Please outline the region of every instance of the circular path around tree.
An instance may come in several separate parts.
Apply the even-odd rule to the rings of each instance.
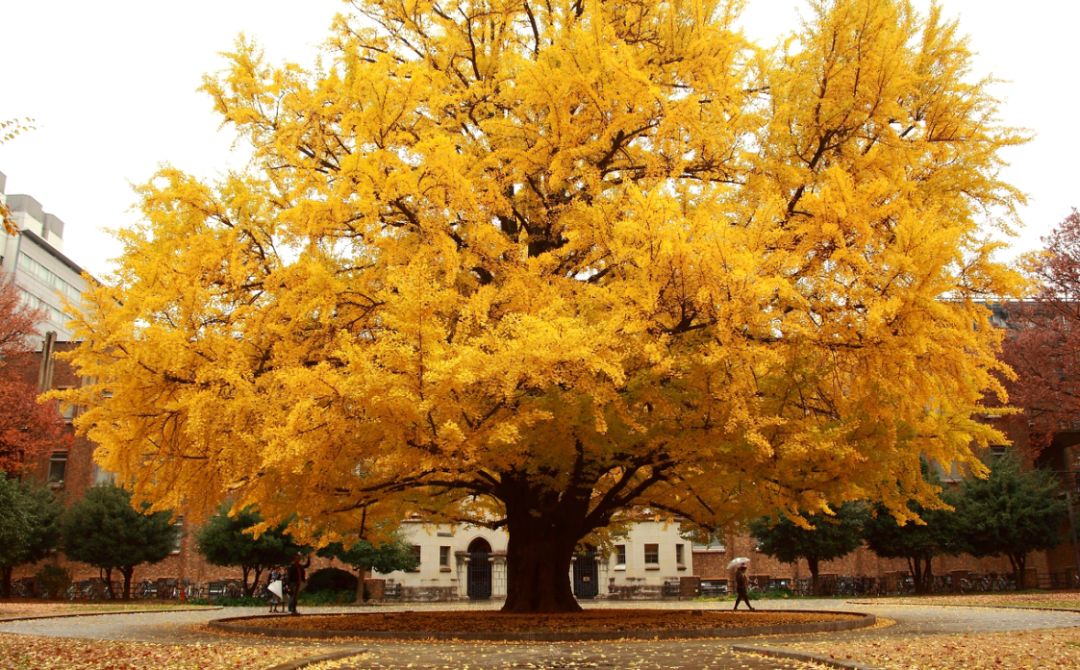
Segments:
[[[874,615],[848,612],[764,610],[734,611],[696,607],[692,604],[678,609],[593,607],[577,613],[549,614],[544,613],[520,614],[486,611],[391,611],[292,616],[250,616],[220,619],[210,622],[211,627],[230,633],[325,639],[358,637],[369,639],[420,640],[524,641],[560,642],[641,639],[648,640],[745,637],[749,635],[795,634],[845,631],[875,625]]]
[[[467,667],[475,669],[516,670],[527,668],[622,668],[669,670],[697,668],[755,670],[786,668],[804,670],[823,665],[810,665],[810,657],[798,656],[804,661],[754,657],[732,651],[747,648],[781,650],[787,642],[859,638],[911,640],[921,635],[1015,631],[1080,626],[1080,614],[1072,612],[964,607],[940,607],[892,603],[887,600],[864,603],[850,603],[838,600],[757,601],[758,608],[770,611],[826,610],[869,613],[897,622],[892,626],[841,632],[714,639],[652,640],[615,640],[564,642],[521,641],[517,642],[407,641],[344,639],[319,641],[321,645],[337,646],[347,658],[332,664],[338,670],[426,669]],[[208,621],[253,614],[251,609],[231,608],[217,611],[185,612],[164,612],[25,621],[0,622],[0,632],[110,640],[141,640],[161,643],[206,644],[234,638],[209,629]],[[730,610],[731,603],[658,602],[654,603],[599,602],[587,605],[590,609],[625,608],[671,610]],[[499,603],[481,604],[457,603],[449,604],[379,606],[369,611],[385,612],[453,610],[471,613],[496,609]],[[296,638],[249,637],[253,644],[295,644]],[[830,662],[825,666],[857,668],[863,666]],[[309,609],[293,619],[303,620],[317,610]],[[342,610],[318,609],[318,615]]]

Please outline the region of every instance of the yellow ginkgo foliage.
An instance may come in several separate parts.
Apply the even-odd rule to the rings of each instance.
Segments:
[[[777,51],[761,50],[733,28],[741,2],[718,0],[368,0],[337,21],[320,68],[270,67],[251,43],[240,41],[225,72],[205,84],[223,118],[253,150],[249,167],[211,184],[165,168],[140,190],[145,222],[120,234],[124,247],[114,277],[90,290],[73,362],[92,383],[66,397],[89,407],[78,427],[99,444],[98,461],[159,506],[191,509],[231,497],[237,509],[255,504],[269,523],[290,517],[300,537],[358,533],[411,513],[504,524],[510,533],[507,610],[574,609],[567,571],[576,542],[643,506],[713,527],[778,507],[793,516],[856,499],[882,500],[903,517],[909,499],[932,505],[936,494],[920,477],[920,458],[981,468],[970,448],[1004,438],[979,420],[986,394],[998,394],[997,334],[979,300],[1013,292],[1018,279],[994,260],[985,225],[1008,226],[1021,195],[997,177],[1000,149],[1024,139],[998,123],[986,82],[971,78],[966,43],[936,9],[921,17],[902,0],[814,0],[806,24]]]

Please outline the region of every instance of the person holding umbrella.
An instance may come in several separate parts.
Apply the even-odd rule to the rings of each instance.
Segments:
[[[749,585],[747,571],[749,559],[743,558],[735,558],[729,564],[729,569],[736,568],[735,584],[737,596],[733,610],[737,610],[740,602],[745,602],[748,609],[752,611],[755,610],[750,603],[748,592]]]

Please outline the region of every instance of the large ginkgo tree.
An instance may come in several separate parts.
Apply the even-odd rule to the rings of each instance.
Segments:
[[[735,29],[739,3],[716,0],[368,0],[337,21],[319,67],[272,66],[246,41],[239,42],[225,70],[204,85],[224,120],[251,149],[251,164],[210,184],[168,167],[141,188],[143,224],[120,233],[124,248],[114,276],[90,291],[73,362],[93,383],[67,396],[90,407],[78,424],[99,445],[99,462],[162,509],[230,499],[236,507],[256,506],[268,524],[291,517],[297,537],[333,541],[410,513],[505,526],[509,533],[507,611],[575,610],[567,572],[578,540],[641,507],[713,527],[770,511],[819,513],[852,498],[881,500],[903,519],[909,499],[932,505],[935,492],[920,477],[920,457],[981,468],[970,446],[1003,438],[980,421],[985,394],[998,392],[997,334],[979,300],[1011,293],[1017,279],[993,260],[988,227],[1008,227],[1021,194],[998,178],[1001,149],[1024,139],[999,123],[987,82],[972,76],[966,42],[936,8],[924,17],[900,0],[816,0],[807,7],[805,24],[778,50],[759,49]]]

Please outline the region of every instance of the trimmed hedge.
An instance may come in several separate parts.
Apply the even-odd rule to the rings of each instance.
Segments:
[[[312,573],[302,592],[313,593],[328,591],[348,591],[355,594],[358,583],[357,577],[351,572],[337,568],[323,568]]]

